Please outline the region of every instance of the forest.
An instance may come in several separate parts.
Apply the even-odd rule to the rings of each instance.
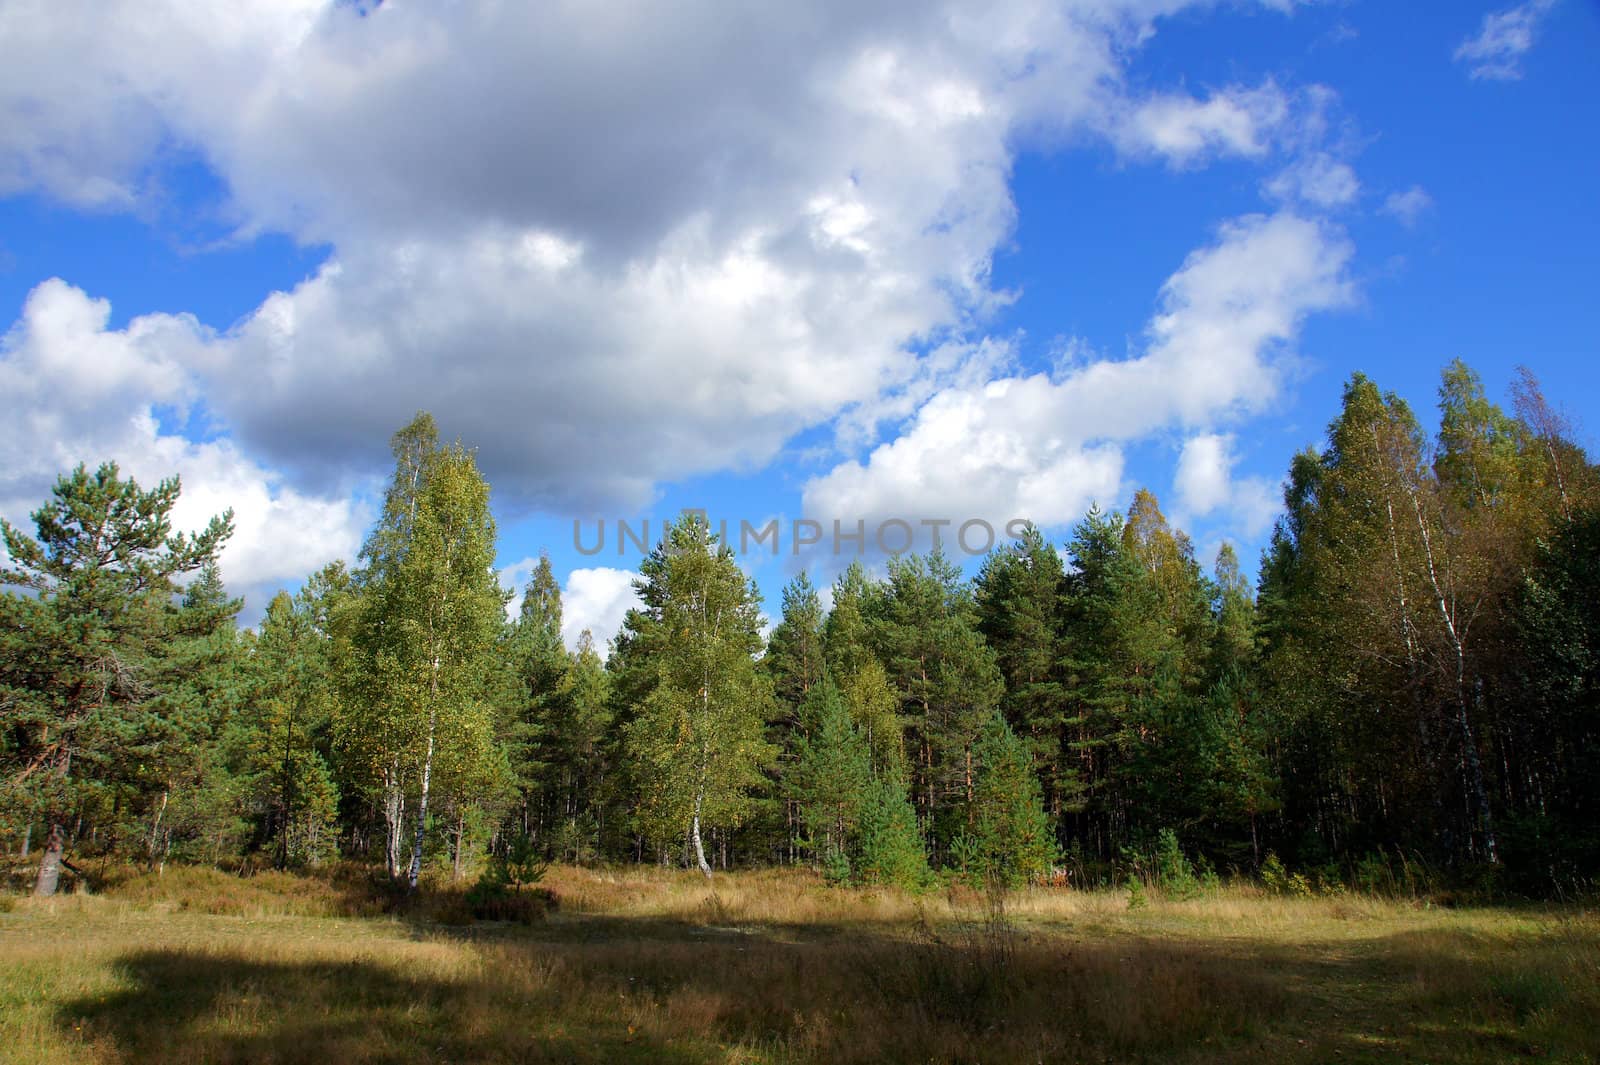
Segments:
[[[0,845],[40,896],[93,880],[106,867],[317,870],[359,862],[407,892],[431,881],[494,885],[538,876],[545,863],[728,870],[802,866],[833,884],[922,890],[939,883],[1116,887],[1148,878],[1255,879],[1289,895],[1353,889],[1556,899],[1588,891],[1600,859],[1600,474],[1566,419],[1524,371],[1500,405],[1459,361],[1443,370],[1433,437],[1407,402],[1361,374],[1351,378],[1323,439],[1290,459],[1279,521],[1252,583],[1231,545],[1204,561],[1147,489],[1123,512],[1091,509],[1059,545],[1034,528],[988,556],[972,579],[940,553],[849,566],[825,593],[802,572],[785,589],[769,631],[758,590],[701,518],[680,519],[639,565],[639,601],[610,648],[563,645],[561,591],[547,558],[532,575],[514,617],[496,576],[490,491],[467,444],[444,441],[427,413],[398,431],[381,516],[357,558],[325,567],[243,629],[217,559],[231,532],[228,513],[194,533],[173,530],[178,480],[140,487],[110,462],[65,473],[26,529],[5,523],[0,622]]]

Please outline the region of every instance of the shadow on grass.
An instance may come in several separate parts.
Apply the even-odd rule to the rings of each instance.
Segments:
[[[1594,938],[1530,940],[1510,959],[1476,937],[1445,931],[1308,947],[1124,936],[1090,939],[994,932],[975,925],[932,932],[849,930],[829,939],[760,927],[732,929],[650,918],[571,917],[530,929],[445,929],[421,946],[375,945],[350,961],[282,961],[283,947],[267,945],[268,959],[204,950],[144,950],[116,962],[126,989],[106,998],[69,1002],[58,1011],[59,1026],[108,1043],[128,1061],[150,1062],[767,1061],[871,1062],[1160,1061],[1501,1061],[1523,1058],[1582,1062],[1596,1048]]]
[[[549,988],[531,988],[523,981],[407,974],[396,964],[355,961],[279,962],[200,952],[149,950],[125,956],[115,966],[129,988],[106,997],[69,1002],[57,1012],[60,1026],[84,1036],[108,1038],[125,1060],[140,1062],[308,1062],[341,1064],[347,1062],[696,1062],[705,1056],[635,1032],[619,1010],[606,1017],[559,1016],[563,997]]]

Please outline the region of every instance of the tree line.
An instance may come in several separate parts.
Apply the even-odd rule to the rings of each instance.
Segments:
[[[379,521],[353,564],[333,563],[272,601],[255,630],[242,630],[216,564],[232,515],[193,535],[171,530],[176,478],[146,491],[109,464],[62,477],[26,532],[6,523],[0,637],[0,840],[44,894],[89,860],[315,867],[343,858],[373,863],[413,890],[425,874],[460,878],[495,853],[564,860],[680,863],[703,870],[762,864],[810,864],[834,880],[919,886],[945,870],[987,881],[1109,882],[1154,861],[1349,882],[1414,864],[1497,891],[1547,895],[1600,873],[1600,612],[1600,477],[1567,423],[1523,371],[1509,411],[1488,400],[1478,376],[1458,361],[1443,372],[1438,437],[1429,440],[1406,402],[1356,374],[1322,444],[1293,457],[1281,515],[1253,588],[1228,544],[1207,571],[1147,489],[1122,514],[1091,509],[1059,548],[1035,528],[990,555],[972,580],[940,554],[891,558],[881,576],[852,564],[824,594],[802,573],[787,586],[768,638],[758,590],[700,516],[676,522],[640,565],[639,600],[604,658],[586,632],[574,651],[563,645],[561,592],[547,558],[538,563],[514,618],[494,573],[495,527],[476,457],[422,414],[393,437],[395,466]]]

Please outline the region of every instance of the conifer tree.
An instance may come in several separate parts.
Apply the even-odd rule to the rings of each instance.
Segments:
[[[871,778],[870,752],[830,676],[824,674],[813,688],[801,710],[803,733],[799,742],[792,791],[798,803],[816,855],[827,865],[845,860],[859,817],[864,791]]]
[[[970,804],[969,825],[958,838],[952,852],[965,873],[980,883],[997,882],[1011,888],[1047,877],[1056,855],[1055,843],[1027,747],[998,713],[987,724],[976,750],[978,766],[977,781]]]
[[[548,557],[542,554],[526,587],[517,620],[512,625],[503,651],[510,671],[509,718],[503,731],[512,748],[522,813],[519,834],[533,837],[561,821],[570,811],[572,782],[567,750],[572,709],[568,702],[570,660],[561,636],[562,614],[561,592]]]
[[[986,720],[993,712],[1004,689],[992,652],[979,633],[971,590],[957,569],[938,554],[891,559],[887,586],[873,605],[873,633],[892,684],[901,695],[903,716],[911,733],[912,795],[936,849],[946,843],[956,828],[956,814],[970,802],[975,784],[974,746]]]
[[[929,878],[926,850],[908,794],[904,776],[881,772],[864,787],[858,814],[857,834],[854,850],[854,874],[861,883],[892,885],[911,890],[922,887]]]
[[[181,488],[175,477],[146,492],[109,462],[91,474],[83,465],[57,481],[50,500],[33,514],[36,537],[0,520],[8,562],[0,574],[0,584],[23,588],[28,595],[0,594],[0,703],[6,707],[5,806],[45,829],[35,891],[44,896],[55,892],[73,824],[113,818],[121,799],[148,797],[152,785],[144,759],[171,730],[159,699],[158,661],[172,636],[171,607],[179,578],[212,564],[232,530],[231,511],[214,519],[198,534],[173,533],[170,518]]]
[[[781,620],[771,633],[763,663],[771,674],[774,694],[781,705],[797,708],[821,677],[824,665],[823,637],[824,619],[820,600],[806,573],[802,571],[783,591]]]
[[[257,842],[270,852],[278,867],[316,863],[334,856],[339,793],[324,753],[337,709],[336,668],[327,621],[346,580],[341,566],[335,565],[315,577],[295,598],[281,592],[270,602],[255,645],[256,689],[233,733],[232,744],[238,752],[240,777],[246,788],[246,809],[258,825]]]
[[[1070,711],[1061,680],[1061,612],[1066,580],[1061,558],[1031,523],[1018,541],[991,554],[977,578],[976,593],[980,628],[995,653],[1006,691],[1001,705],[1009,722],[1028,742],[1045,791],[1046,805],[1054,820],[1082,808],[1082,787],[1067,733]]]

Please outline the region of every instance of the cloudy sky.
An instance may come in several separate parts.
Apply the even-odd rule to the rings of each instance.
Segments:
[[[1269,531],[1288,456],[1319,437],[1349,372],[1363,370],[1428,412],[1439,367],[1457,355],[1476,365],[1497,395],[1525,362],[1582,423],[1600,416],[1600,196],[1600,5],[1584,0],[1425,3],[1138,0],[760,4],[655,3],[3,0],[0,15],[0,514],[21,521],[66,468],[111,458],[142,480],[181,473],[186,523],[232,505],[239,529],[224,558],[225,577],[252,602],[360,546],[387,466],[387,437],[421,407],[478,453],[494,489],[505,581],[520,582],[544,549],[566,585],[570,634],[614,629],[639,552],[615,534],[699,506],[733,524],[780,521],[782,545],[745,557],[772,605],[794,569],[794,521],[914,525],[1031,518],[1060,540],[1091,503],[1119,509],[1144,484],[1209,554],[1226,538],[1252,558]],[[837,560],[813,549],[803,559],[826,578]]]

